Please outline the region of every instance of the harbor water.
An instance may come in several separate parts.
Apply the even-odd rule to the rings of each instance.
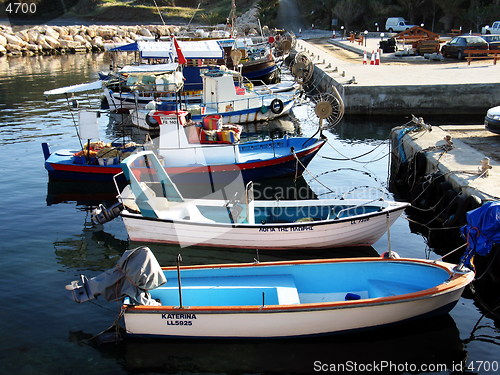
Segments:
[[[90,277],[112,267],[126,249],[139,245],[128,241],[126,232],[120,218],[98,227],[90,222],[90,208],[97,203],[112,201],[115,194],[113,187],[94,184],[49,183],[41,147],[41,142],[48,142],[52,150],[81,148],[75,134],[74,122],[65,98],[44,99],[43,92],[54,88],[96,80],[98,71],[107,69],[110,62],[106,54],[0,58],[0,199],[4,212],[0,217],[1,265],[0,299],[3,303],[0,315],[0,374],[170,374],[203,373],[217,374],[308,373],[431,373],[448,374],[454,371],[479,374],[500,373],[500,324],[486,316],[467,291],[450,314],[370,331],[325,337],[288,340],[125,340],[119,343],[103,343],[91,338],[113,325],[119,314],[119,304],[98,299],[95,303],[77,304],[66,297],[64,286],[83,274]],[[345,195],[353,197],[375,196],[394,197],[388,190],[389,156],[389,132],[392,127],[404,124],[409,118],[400,117],[385,119],[344,119],[336,128],[323,131],[329,140],[310,164],[303,177],[274,180],[256,183],[256,199],[303,199],[312,197],[325,198]],[[336,249],[317,251],[258,251],[231,249],[207,249],[158,245],[150,245],[161,265],[174,265],[179,252],[185,264],[244,262],[327,257],[378,256],[390,247],[404,257],[436,259],[440,256],[427,247],[425,237],[411,231],[407,220],[401,216],[390,230],[390,237],[384,235],[373,247]],[[299,131],[306,136],[311,136],[317,131],[318,121],[312,113],[311,106],[306,103],[294,109],[294,115],[300,122]],[[119,131],[104,113],[100,118],[102,139],[112,140]],[[451,120],[435,118],[435,124]],[[84,106],[86,99],[83,95],[78,101]],[[258,126],[265,134],[266,126]],[[286,122],[278,126],[291,126]]]

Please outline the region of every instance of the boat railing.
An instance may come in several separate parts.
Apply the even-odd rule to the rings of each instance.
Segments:
[[[234,110],[240,109],[240,105],[236,106],[238,104],[244,103],[246,100],[246,104],[249,108],[252,101],[259,100],[261,106],[268,105],[272,100],[277,99],[281,100],[284,103],[288,102],[294,98],[293,94],[289,93],[286,96],[286,93],[272,93],[263,95],[262,94],[245,98],[237,99],[233,99],[225,101],[211,102],[207,102],[203,103],[204,106],[212,108],[218,108],[219,106],[223,106],[227,112]]]
[[[338,212],[334,212],[334,208],[333,207],[327,218],[327,220],[336,220],[340,219],[343,213],[350,211],[356,210],[360,208],[365,207],[375,202],[378,202],[382,199],[374,199],[355,205],[351,205],[340,210]],[[331,214],[334,214],[334,217],[330,217]],[[382,210],[382,206],[380,209]]]

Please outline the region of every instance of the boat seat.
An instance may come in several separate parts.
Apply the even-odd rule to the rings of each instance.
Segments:
[[[264,304],[272,304],[287,305],[300,303],[299,295],[292,275],[246,275],[244,276],[191,277],[182,277],[182,284],[183,295],[187,303],[191,305],[215,304],[222,305],[232,305],[236,299],[245,304],[245,299],[251,298],[253,304],[262,304],[261,295],[265,293]],[[178,287],[172,278],[167,286],[161,286],[151,291],[153,298],[158,298],[162,301],[175,304],[178,303]]]
[[[156,211],[158,218],[162,219],[171,220],[187,220],[195,222],[204,223],[215,223],[215,221],[208,218],[203,215],[195,204],[183,202],[169,202],[168,206],[163,209]]]
[[[172,202],[164,197],[158,197],[152,189],[144,182],[140,182],[141,187],[148,200],[149,205],[153,208],[158,218],[169,220],[190,220],[195,222],[210,223],[214,223],[214,221],[202,215],[200,211],[196,205],[192,203],[182,202]]]

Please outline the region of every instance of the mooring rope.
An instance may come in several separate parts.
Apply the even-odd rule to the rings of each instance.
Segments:
[[[381,143],[371,150],[367,152],[357,156],[351,157],[349,157],[345,155],[337,149],[327,140],[326,143],[335,151],[339,154],[345,158],[343,159],[330,157],[321,155],[321,157],[327,159],[337,161],[353,161],[362,164],[366,164],[374,162],[380,160],[384,158],[390,154],[390,152],[389,152],[385,154],[381,157],[380,158],[365,162],[355,160],[357,159],[367,155],[373,152],[378,149],[381,145],[385,145],[386,143],[384,142],[388,139]]]
[[[294,150],[292,152],[296,160],[296,166],[295,177],[295,181],[297,180],[299,175],[298,170],[298,164],[300,164],[304,171],[310,175],[314,180],[326,189],[333,193],[336,193],[316,178],[306,167],[300,160],[297,156]]]

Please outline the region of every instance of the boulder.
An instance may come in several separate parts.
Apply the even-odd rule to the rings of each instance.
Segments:
[[[44,35],[40,34],[38,38],[37,43],[43,50],[49,50],[53,49],[47,42],[45,39],[46,38]]]
[[[41,47],[40,46],[36,44],[32,44],[28,43],[27,45],[26,43],[26,49],[33,52],[37,52],[41,51]]]
[[[96,37],[97,35],[96,29],[93,27],[88,27],[86,31],[87,34],[91,39]]]
[[[6,48],[2,45],[0,45],[0,55],[5,55],[7,52]]]
[[[0,34],[0,46],[5,47],[7,45],[7,41],[6,37]]]
[[[39,33],[36,31],[32,29],[31,28],[28,32],[28,43],[32,44],[36,44],[36,42],[38,38]]]
[[[45,35],[45,40],[52,48],[57,49],[55,48],[60,48],[61,46],[60,42],[56,39],[53,38],[53,37]]]
[[[8,46],[9,45],[23,46],[27,43],[18,37],[18,36],[5,33],[3,36],[6,38]]]
[[[75,35],[73,39],[74,41],[79,43],[80,44],[84,44],[88,41],[85,38],[80,35]]]
[[[27,30],[19,30],[15,35],[19,37],[22,40],[26,42],[30,41],[29,40],[29,38]]]
[[[100,49],[104,48],[104,42],[102,37],[98,36],[96,36],[92,41],[92,46]]]
[[[18,52],[20,53],[23,49],[24,48],[19,45],[15,44],[9,44],[4,48],[10,53],[14,53]]]
[[[149,37],[153,37],[152,33],[151,32],[151,31],[146,28],[143,28],[139,30],[138,34],[144,36]]]
[[[47,26],[45,30],[45,35],[57,41],[57,40],[59,37],[59,33],[56,31],[51,27]]]

